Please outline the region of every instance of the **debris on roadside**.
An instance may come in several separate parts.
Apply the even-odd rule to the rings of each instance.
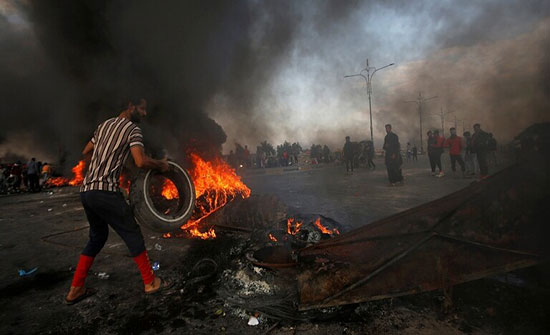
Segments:
[[[18,273],[20,277],[24,277],[29,276],[35,273],[38,269],[38,267],[36,267],[32,269],[27,271],[19,268]]]

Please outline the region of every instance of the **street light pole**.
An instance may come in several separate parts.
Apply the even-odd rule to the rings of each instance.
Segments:
[[[423,147],[423,141],[422,134],[423,136],[422,123],[422,103],[429,100],[434,99],[439,97],[435,96],[428,98],[424,98],[421,96],[421,92],[419,92],[419,96],[416,100],[406,101],[404,102],[408,103],[412,102],[417,103],[418,110],[419,114],[420,136],[420,144],[421,148],[420,149],[421,154],[424,152]]]
[[[441,118],[441,122],[442,136],[445,137],[445,116],[448,114],[454,113],[454,111],[449,111],[445,113],[443,111],[443,107],[441,107],[441,109],[440,113],[436,114],[432,114],[430,115],[438,116]],[[456,127],[456,113],[455,115],[455,129]]]
[[[347,75],[343,77],[346,78],[361,76],[366,82],[369,104],[370,129],[371,142],[374,144],[373,135],[372,109],[371,104],[372,86],[371,81],[372,83],[372,78],[377,71],[381,70],[390,66],[395,65],[395,63],[389,64],[380,68],[370,67],[368,59],[366,61],[366,68],[362,69],[359,73],[351,75]],[[366,76],[362,74],[366,71]],[[371,73],[371,70],[375,70]]]

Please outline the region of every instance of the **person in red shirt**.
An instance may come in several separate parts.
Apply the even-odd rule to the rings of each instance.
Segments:
[[[456,161],[460,165],[463,176],[465,175],[465,164],[461,154],[464,146],[463,142],[461,137],[456,135],[456,130],[453,126],[450,130],[451,135],[445,142],[444,146],[449,148],[449,151],[451,163],[451,167],[454,175],[456,171]]]

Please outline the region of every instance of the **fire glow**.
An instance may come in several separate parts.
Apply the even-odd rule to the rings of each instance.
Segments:
[[[193,167],[190,173],[195,187],[196,205],[194,214],[188,222],[181,227],[189,236],[202,239],[212,239],[216,237],[215,231],[211,228],[204,232],[199,231],[199,224],[207,217],[237,197],[248,198],[251,192],[249,188],[244,184],[234,170],[221,158],[217,158],[211,161],[206,161],[193,152],[190,156]],[[49,186],[81,185],[84,179],[86,163],[82,159],[72,170],[74,175],[72,179],[62,177],[52,178],[47,182]],[[166,200],[179,199],[178,191],[174,183],[170,179],[165,179],[163,183],[161,194]],[[121,187],[129,191],[130,181],[123,175],[121,175]],[[166,234],[162,236],[169,239],[171,234]]]
[[[337,228],[334,228],[331,230],[321,224],[321,219],[319,216],[314,223],[315,226],[324,234],[332,235],[333,234],[339,235],[340,234]]]
[[[174,183],[169,179],[164,179],[161,194],[166,200],[178,199],[179,197],[178,191]]]
[[[204,232],[199,231],[199,226],[203,219],[207,217],[237,197],[248,198],[251,192],[249,188],[244,184],[234,170],[226,162],[219,158],[207,162],[198,155],[193,153],[190,155],[193,166],[191,175],[195,188],[196,203],[195,212],[192,217],[181,229],[186,231],[190,236],[205,239],[211,239],[216,237],[215,231],[211,228]],[[163,186],[162,195],[167,199],[172,196],[177,196],[177,190],[174,184],[165,182]]]
[[[287,233],[290,235],[295,235],[299,232],[301,227],[303,224],[303,222],[295,220],[294,218],[288,218],[287,221]]]
[[[287,231],[286,231],[288,235],[296,235],[301,229],[304,222],[291,217],[287,219]],[[336,227],[331,229],[322,225],[321,221],[321,217],[319,217],[312,223],[322,234],[331,235],[339,235],[340,233]],[[278,240],[269,232],[268,237],[270,241],[277,242]],[[284,236],[282,240],[285,240]]]
[[[77,165],[72,168],[73,178],[69,179],[64,177],[56,177],[48,179],[46,183],[49,186],[55,186],[57,187],[69,185],[72,186],[77,186],[81,185],[84,179],[85,174],[86,162],[82,159]]]

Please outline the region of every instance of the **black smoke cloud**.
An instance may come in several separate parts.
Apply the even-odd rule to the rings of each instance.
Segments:
[[[19,2],[9,1],[22,19],[15,24],[8,13],[0,14],[0,96],[3,106],[0,136],[4,140],[0,147],[24,149],[24,153],[56,159],[68,152],[67,162],[73,163],[98,123],[118,113],[120,99],[141,94],[149,100],[149,126],[143,125],[150,149],[165,148],[173,158],[180,158],[190,146],[204,153],[218,152],[228,135],[251,146],[265,139],[273,141],[300,140],[305,146],[315,141],[339,146],[346,134],[360,140],[367,136],[365,87],[363,81],[344,81],[343,75],[357,72],[368,56],[377,67],[393,61],[399,63],[375,77],[373,106],[377,144],[383,135],[383,124],[391,122],[404,140],[415,140],[417,117],[414,105],[405,105],[402,101],[416,98],[418,91],[440,97],[427,112],[438,112],[440,107],[456,110],[471,123],[476,120],[511,136],[521,127],[545,118],[549,95],[548,1],[515,1],[461,2],[460,6],[434,1],[404,3],[400,1],[148,1],[81,1],[37,0]],[[400,29],[412,30],[418,39],[407,41],[390,39],[385,29],[399,36]],[[438,126],[437,118],[432,119],[426,126]],[[306,109],[313,109],[316,113],[300,116]],[[224,129],[209,116],[207,112],[224,125]],[[284,82],[295,77],[295,83]]]
[[[49,157],[58,156],[60,152],[67,152],[73,162],[98,123],[119,112],[121,99],[131,96],[143,96],[149,101],[150,127],[146,127],[146,138],[153,148],[166,148],[171,155],[183,155],[189,147],[207,154],[217,153],[226,139],[223,129],[203,111],[205,103],[218,91],[226,91],[237,103],[236,114],[246,109],[262,81],[267,81],[270,73],[277,68],[280,55],[284,54],[291,40],[295,22],[300,19],[292,15],[292,2],[271,2],[261,5],[253,1],[166,1],[159,3],[148,1],[78,1],[40,0],[12,4],[25,22],[25,28],[7,21],[7,16],[0,16],[0,42],[2,46],[0,69],[0,97],[6,107],[0,133],[4,137],[15,137],[21,133],[31,133],[38,151]]]

